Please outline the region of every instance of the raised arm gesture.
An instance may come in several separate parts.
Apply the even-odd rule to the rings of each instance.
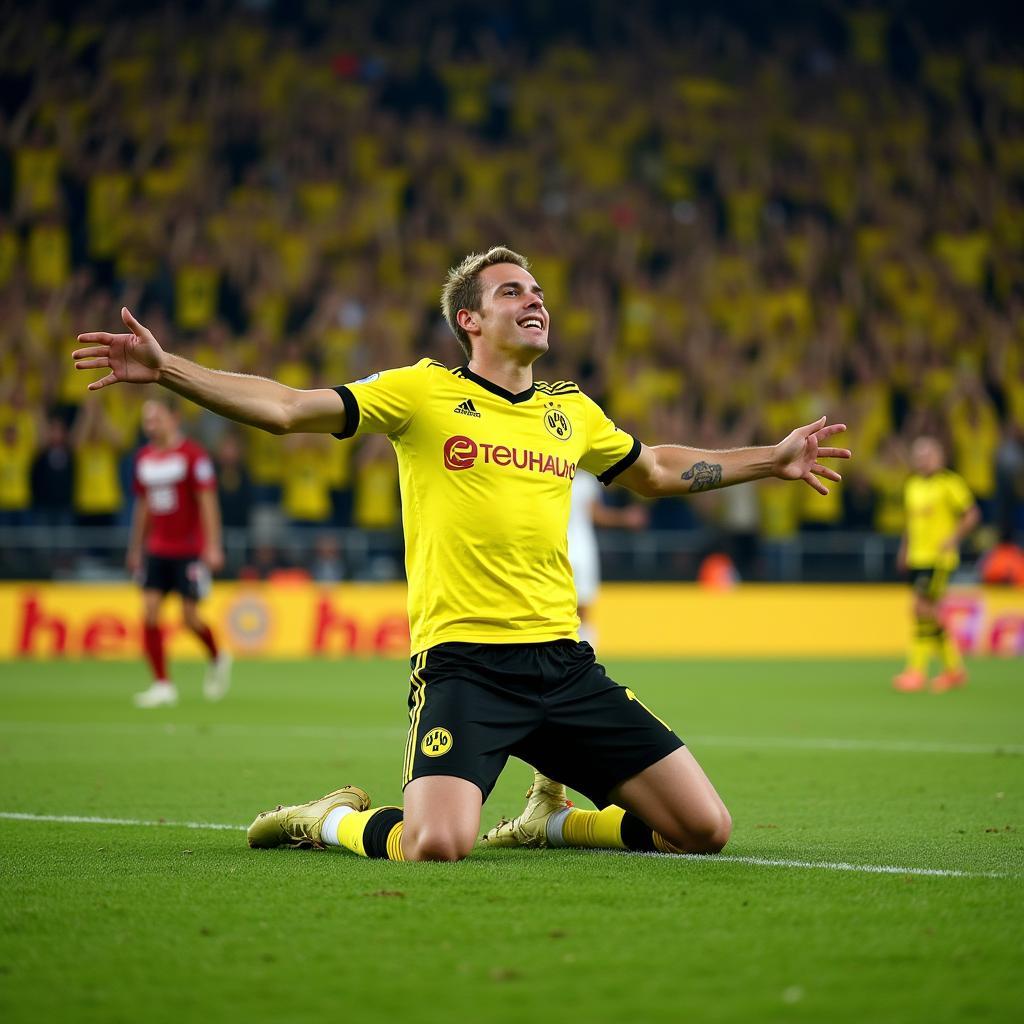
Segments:
[[[131,333],[121,334],[94,332],[79,334],[78,341],[89,346],[73,352],[76,368],[83,370],[108,369],[106,376],[87,385],[90,390],[97,390],[116,383],[158,383],[176,393],[223,416],[279,434],[299,432],[342,432],[345,422],[344,404],[338,393],[331,389],[294,389],[266,378],[209,369],[164,350],[150,331],[138,321],[126,307],[122,307],[121,318]]]
[[[153,383],[158,381],[165,354],[151,332],[137,321],[127,307],[121,307],[121,318],[131,333],[123,334],[113,334],[106,332],[95,332],[80,334],[77,341],[91,346],[73,352],[76,368],[84,370],[106,368],[110,370],[108,375],[87,385],[89,390],[97,390],[119,382],[142,383]]]
[[[828,488],[817,478],[822,477],[834,482],[840,481],[842,476],[838,472],[819,463],[822,458],[835,458],[850,459],[850,450],[832,447],[821,447],[821,442],[838,433],[845,431],[845,424],[826,424],[826,417],[822,416],[815,422],[796,428],[784,439],[775,446],[772,470],[774,475],[783,479],[803,480],[814,489],[825,496],[829,493]]]
[[[776,445],[718,450],[706,450],[677,445],[641,446],[641,453],[632,466],[620,474],[618,482],[640,494],[653,497],[674,494],[691,494],[772,476],[793,481],[802,480],[821,494],[827,495],[829,490],[819,477],[836,483],[842,478],[836,470],[821,464],[821,459],[848,459],[852,456],[848,449],[820,445],[823,441],[847,429],[844,423],[827,424],[824,416],[813,423],[798,427]]]

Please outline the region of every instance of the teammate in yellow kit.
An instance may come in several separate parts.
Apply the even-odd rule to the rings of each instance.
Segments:
[[[403,506],[412,647],[410,727],[403,768],[404,808],[371,808],[367,794],[348,786],[312,802],[263,812],[248,830],[251,846],[343,846],[361,855],[406,860],[458,860],[475,845],[483,803],[510,754],[588,795],[602,810],[579,810],[553,799],[533,815],[524,840],[539,845],[600,845],[646,850],[715,852],[727,842],[732,823],[724,804],[683,742],[628,689],[612,681],[577,636],[578,619],[566,537],[572,479],[580,465],[607,484],[614,480],[645,496],[691,493],[769,476],[804,482],[823,494],[839,475],[818,460],[850,457],[845,449],[820,446],[845,427],[820,420],[796,429],[776,446],[713,451],[670,445],[649,448],[618,428],[572,382],[535,382],[532,365],[548,348],[549,318],[540,286],[519,254],[499,247],[467,258],[449,273],[441,305],[466,355],[467,365],[451,370],[429,359],[332,389],[297,390],[266,379],[210,370],[164,351],[150,332],[122,309],[129,334],[84,333],[75,366],[110,371],[91,390],[122,381],[156,382],[221,414],[275,432],[329,432],[340,438],[373,432],[386,434],[398,455]]]
[[[927,670],[933,653],[939,655],[943,670],[930,682],[933,692],[943,692],[966,682],[966,673],[955,639],[946,632],[940,617],[940,606],[950,575],[958,567],[960,543],[980,521],[980,514],[973,495],[964,480],[946,467],[943,447],[937,439],[925,436],[915,440],[911,452],[913,473],[905,485],[904,496],[906,523],[898,555],[898,569],[909,572],[913,588],[914,629],[906,668],[893,680],[895,689],[905,692],[921,691],[925,686]]]

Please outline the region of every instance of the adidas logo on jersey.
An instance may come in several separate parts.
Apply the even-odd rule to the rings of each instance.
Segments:
[[[456,413],[471,416],[480,419],[481,415],[476,409],[472,400],[468,399],[460,403],[453,411]]]

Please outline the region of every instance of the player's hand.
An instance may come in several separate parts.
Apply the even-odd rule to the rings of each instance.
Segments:
[[[210,547],[203,552],[201,559],[208,569],[213,573],[219,572],[224,567],[225,559],[223,548],[219,547]]]
[[[126,555],[125,564],[127,570],[132,577],[136,576],[139,572],[141,568],[141,554],[138,550],[129,549]]]
[[[165,357],[165,353],[150,331],[138,322],[126,307],[122,307],[121,314],[122,320],[132,333],[125,334],[112,334],[104,332],[81,333],[76,340],[91,347],[78,349],[72,354],[76,369],[89,370],[102,368],[111,370],[106,376],[87,385],[89,390],[97,390],[117,382],[150,383],[158,381]]]
[[[837,482],[841,480],[841,475],[834,470],[821,464],[820,460],[824,458],[851,458],[851,452],[847,449],[831,447],[822,447],[821,443],[836,434],[846,430],[846,424],[826,424],[826,416],[822,417],[815,422],[795,429],[784,439],[775,446],[772,464],[773,475],[786,480],[803,480],[821,494],[826,495],[830,492],[818,477]]]

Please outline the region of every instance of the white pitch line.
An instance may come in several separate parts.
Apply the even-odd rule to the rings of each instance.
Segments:
[[[970,872],[954,869],[917,868],[892,865],[855,864],[846,862],[822,862],[735,855],[693,855],[683,854],[678,859],[695,860],[707,863],[733,863],[764,867],[852,872],[858,873],[939,877],[1003,879],[1016,878],[1020,876],[995,872]],[[123,819],[95,816],[61,815],[45,815],[20,812],[0,812],[0,820],[77,824],[102,824],[143,827],[180,828],[199,830],[244,831],[247,826],[219,823],[134,819]],[[606,851],[627,856],[638,856],[634,851]],[[646,856],[661,857],[666,855],[653,853]]]
[[[200,830],[245,831],[247,826],[218,823],[136,819],[124,819],[95,816],[61,815],[45,815],[17,812],[0,812],[0,819],[21,821],[78,824],[104,824],[124,826],[138,826],[168,828],[182,828]]]
[[[303,739],[331,739],[353,736],[382,738],[407,734],[407,726],[380,726],[349,729],[343,726],[271,725],[228,723],[123,722],[119,723],[34,722],[0,721],[0,733],[38,732],[62,734],[80,732],[159,736],[257,736],[270,735]],[[1012,743],[985,744],[902,740],[822,737],[737,736],[689,735],[683,738],[693,746],[747,749],[765,749],[884,753],[1024,756],[1024,744]]]
[[[352,731],[342,726],[285,725],[229,723],[161,722],[108,722],[104,723],[7,721],[0,723],[0,732],[13,733],[47,732],[61,734],[83,732],[125,735],[162,736],[259,736],[270,735],[306,739],[325,739],[336,740],[340,736],[355,730],[362,736],[407,736],[408,726],[361,727]]]
[[[825,750],[834,751],[939,754],[1009,755],[1018,756],[1024,754],[1024,744],[981,744],[899,740],[842,738],[709,736],[691,736],[688,741],[698,745],[745,748]]]
[[[995,872],[969,872],[956,869],[940,869],[918,868],[889,865],[867,865],[844,862],[820,862],[733,855],[698,855],[701,860],[747,864],[756,866],[822,870],[879,874],[971,878],[991,878],[1000,879],[1013,878],[1018,876]]]

